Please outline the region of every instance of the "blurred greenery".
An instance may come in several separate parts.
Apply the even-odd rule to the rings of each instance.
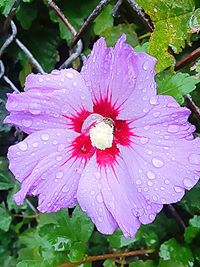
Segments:
[[[37,202],[32,197],[19,208],[12,199],[14,193],[18,191],[19,185],[15,180],[8,168],[6,153],[9,146],[19,141],[22,137],[18,130],[2,123],[7,113],[5,108],[6,92],[13,92],[9,85],[1,79],[0,102],[0,260],[0,267],[53,267],[64,263],[84,261],[78,265],[82,267],[97,266],[111,267],[118,266],[143,267],[175,267],[200,266],[200,187],[199,183],[190,191],[183,198],[175,207],[176,212],[186,226],[184,230],[165,206],[152,224],[142,226],[134,238],[125,238],[118,229],[113,235],[107,236],[99,233],[85,213],[78,207],[49,214],[39,214],[35,209]],[[180,104],[184,106],[184,96],[191,93],[195,102],[200,105],[199,81],[200,77],[200,60],[188,62],[181,70],[174,71],[175,63],[198,47],[200,24],[200,1],[188,0],[137,0],[136,2],[142,7],[151,20],[155,29],[151,34],[136,12],[124,1],[113,17],[113,8],[116,2],[112,0],[89,26],[82,36],[84,47],[83,53],[87,55],[90,51],[94,42],[101,36],[105,38],[108,45],[113,46],[122,33],[126,34],[128,43],[138,51],[147,51],[158,59],[156,67],[157,72],[156,79],[158,86],[158,93],[172,95]],[[4,43],[10,32],[3,32],[3,24],[14,3],[17,7],[13,18],[17,27],[17,36],[27,47],[42,66],[47,73],[64,62],[70,54],[70,45],[73,35],[55,13],[48,5],[47,1],[35,0],[1,0],[0,5],[0,46]],[[36,72],[34,67],[14,41],[5,51],[2,57],[6,70],[6,74],[18,88],[23,89],[25,78],[30,72]],[[57,4],[74,27],[78,31],[85,20],[99,2],[98,0],[84,0],[68,1],[56,0]],[[85,262],[89,256],[102,255],[110,253],[125,253],[131,250],[153,249],[152,253],[138,256],[103,258],[99,261]],[[80,60],[75,60],[71,66],[79,69]],[[191,115],[191,119],[200,130],[199,122]]]

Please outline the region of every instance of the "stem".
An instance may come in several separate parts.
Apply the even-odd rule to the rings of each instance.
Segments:
[[[72,47],[76,45],[78,41],[82,36],[85,31],[88,27],[95,19],[101,12],[102,10],[111,0],[101,0],[100,2],[92,12],[83,24],[78,32],[74,37],[70,45],[70,47]]]
[[[127,257],[131,256],[142,255],[152,253],[154,253],[155,250],[149,249],[146,249],[142,250],[138,250],[125,252],[121,252],[106,254],[94,256],[88,256],[83,260],[78,262],[70,263],[72,262],[61,264],[63,265],[57,266],[60,267],[74,267],[84,263],[97,261],[109,259],[113,259],[123,257]]]
[[[15,14],[17,8],[20,3],[20,0],[14,0],[16,1],[12,4],[14,5],[12,6],[10,11],[6,18],[5,22],[4,20],[3,29],[3,33],[6,33],[10,24],[10,23],[12,19]]]
[[[185,101],[188,107],[194,114],[199,121],[200,121],[200,109],[198,107],[193,101],[190,95],[188,93],[185,97]]]
[[[126,0],[127,2],[133,9],[138,15],[146,26],[149,31],[152,32],[153,32],[154,28],[151,22],[146,16],[146,15],[142,8],[133,0]]]
[[[149,32],[146,33],[138,37],[139,41],[140,40],[144,38],[148,37],[152,34]]]
[[[193,61],[195,61],[199,56],[200,58],[200,47],[199,47],[190,53],[186,55],[178,61],[176,62],[175,69],[176,71],[182,68]]]
[[[184,231],[186,227],[184,222],[176,210],[173,205],[169,204],[168,206],[167,204],[167,208],[171,214],[171,215],[175,220],[181,230]]]

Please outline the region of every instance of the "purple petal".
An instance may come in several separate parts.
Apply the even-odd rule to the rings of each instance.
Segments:
[[[86,84],[90,90],[94,98],[98,100],[106,97],[111,98],[112,104],[117,103],[117,106],[120,106],[129,96],[134,89],[135,85],[136,76],[138,75],[138,69],[135,63],[135,54],[132,47],[124,43],[127,37],[124,34],[118,41],[113,49],[106,46],[105,40],[101,38],[95,43],[92,51],[88,59],[84,63],[81,74],[85,80]]]
[[[105,205],[102,197],[101,188],[100,171],[97,166],[95,157],[94,155],[86,166],[81,176],[78,188],[77,197],[79,203],[81,207],[90,217],[100,232],[106,234],[112,234],[117,226],[115,221],[110,213],[107,209]]]
[[[162,205],[152,204],[147,201],[142,194],[138,193],[135,186],[131,181],[128,171],[127,167],[123,161],[123,160],[119,158],[117,163],[114,167],[114,169],[102,169],[101,173],[102,185],[102,191],[104,202],[107,208],[111,213],[125,236],[128,237],[134,237],[141,223],[148,223],[152,222],[155,218],[156,214],[162,209]]]
[[[193,126],[186,121],[190,112],[188,109],[180,107],[173,98],[166,96],[159,96],[158,103],[148,114],[147,116],[133,122],[132,125],[134,129],[135,136],[133,140],[132,148],[127,148],[121,147],[121,152],[129,170],[132,180],[135,184],[138,191],[142,193],[146,199],[154,203],[159,203],[164,204],[176,202],[182,198],[186,189],[191,189],[198,181],[200,174],[200,138],[193,139],[192,134],[194,130]]]
[[[136,80],[134,83],[134,87],[131,94],[128,99],[121,108],[119,116],[120,119],[136,119],[145,116],[156,102],[156,84],[154,80],[155,72],[154,67],[156,62],[155,58],[143,52],[134,53],[134,61],[132,61],[132,64],[137,67],[137,73]],[[129,77],[128,73],[125,78]]]
[[[8,153],[8,158],[10,163],[9,167],[12,172],[18,180],[18,181],[22,182],[26,177],[30,175],[32,171],[41,160],[45,157],[53,153],[58,152],[62,152],[71,142],[78,134],[72,131],[60,129],[49,129],[36,132],[27,137],[24,141],[21,142],[16,145],[10,147]]]
[[[48,128],[55,128],[59,126],[59,128],[66,128],[67,116],[75,115],[82,110],[92,111],[92,101],[90,93],[86,87],[81,75],[76,70],[62,70],[55,72],[58,74],[50,74],[36,75],[32,74],[27,78],[26,87],[27,85],[26,92],[18,94],[9,94],[6,108],[12,113],[5,120],[6,123],[11,123],[21,128],[24,132],[29,133]]]

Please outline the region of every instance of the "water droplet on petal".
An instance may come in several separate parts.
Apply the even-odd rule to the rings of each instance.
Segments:
[[[147,177],[150,179],[155,179],[156,176],[155,176],[154,172],[150,171],[147,172]]]
[[[141,180],[137,179],[139,180],[136,180],[136,184],[139,185],[142,183]]]
[[[22,143],[21,141],[18,145],[18,148],[22,151],[26,151],[28,148],[28,146],[26,142],[24,140]]]
[[[66,77],[70,79],[72,79],[74,77],[73,73],[69,72],[66,72]]]
[[[57,161],[61,161],[62,160],[62,156],[57,156],[56,159]]]
[[[183,188],[182,188],[178,186],[174,186],[174,188],[175,192],[179,193],[183,192]]]
[[[32,120],[28,119],[22,119],[22,125],[25,127],[30,127],[32,124]]]
[[[143,65],[143,68],[145,71],[149,69],[150,67],[150,62],[149,61],[145,61]]]
[[[157,101],[158,97],[156,96],[152,96],[149,101],[151,105],[156,105],[157,103]]]
[[[39,82],[43,82],[43,78],[41,76],[38,80]]]
[[[56,173],[56,178],[58,178],[58,179],[63,177],[64,173],[61,171],[60,171]]]
[[[104,220],[102,216],[99,216],[98,219],[99,222],[103,222]]]
[[[175,125],[169,125],[168,130],[168,132],[173,133],[174,133],[178,132],[179,128],[179,126]]]
[[[66,193],[69,192],[69,187],[66,185],[64,185],[63,189],[62,187],[62,192]]]
[[[100,172],[96,172],[98,173],[95,173],[95,177],[98,179],[100,179],[101,175]]]
[[[41,105],[37,103],[30,103],[29,108],[30,113],[34,115],[37,115],[41,113]]]
[[[186,177],[183,181],[183,183],[185,187],[190,189],[194,184],[195,183],[191,182],[193,181],[187,178]]]
[[[155,215],[154,214],[150,214],[149,217],[150,220],[154,220],[155,219]]]
[[[38,143],[36,142],[31,145],[36,148],[37,146],[38,148]]]
[[[41,139],[44,141],[47,141],[49,138],[49,134],[45,133],[41,135]]]
[[[170,182],[167,178],[164,182],[166,182],[164,183],[168,185]]]
[[[164,164],[164,163],[161,159],[155,158],[153,158],[152,161],[153,165],[158,168],[161,168]]]
[[[99,193],[96,197],[97,202],[102,203],[103,201],[103,199],[101,193]]]
[[[194,154],[194,153],[189,156],[189,161],[191,164],[198,165],[200,164],[200,154]]]
[[[146,137],[142,137],[141,136],[140,141],[142,144],[146,144],[149,140],[150,139]]]

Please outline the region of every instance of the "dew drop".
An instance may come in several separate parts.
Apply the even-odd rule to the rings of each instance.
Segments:
[[[101,193],[99,193],[96,197],[97,202],[102,203],[103,201],[103,199]]]
[[[189,159],[189,161],[191,164],[198,165],[200,164],[200,154],[191,154],[188,159]]]
[[[139,180],[136,180],[136,184],[139,185],[142,183],[141,180],[137,179]]]
[[[69,72],[67,72],[66,75],[67,78],[72,79],[74,77],[73,73]]]
[[[25,127],[30,127],[32,124],[32,120],[26,119],[22,119],[22,125]]]
[[[41,76],[38,80],[39,82],[43,82],[43,78]]]
[[[98,179],[100,179],[101,175],[100,172],[96,172],[98,173],[95,173],[95,177]]]
[[[154,112],[153,115],[155,118],[159,117],[160,113],[161,112]]]
[[[149,61],[145,61],[143,65],[143,68],[146,72],[150,67],[150,62]]]
[[[150,220],[154,220],[155,219],[155,215],[154,214],[150,214],[149,217]]]
[[[167,186],[170,182],[167,178],[164,182]]]
[[[37,146],[38,148],[38,143],[36,142],[31,145],[36,148]]]
[[[179,128],[177,125],[169,125],[168,130],[168,132],[173,133],[174,133],[178,132]]]
[[[187,178],[186,177],[183,181],[184,186],[187,188],[191,188],[193,186],[193,182],[189,179]]]
[[[101,215],[100,217],[99,215],[98,220],[100,223],[104,221],[103,217]]]
[[[147,172],[147,177],[152,180],[153,178],[154,180],[156,176],[155,176],[154,172],[150,171]]]
[[[153,165],[158,168],[161,168],[164,164],[162,160],[155,158],[153,158],[152,161]]]
[[[49,134],[45,133],[41,135],[41,138],[44,142],[45,141],[49,140]]]
[[[178,186],[174,186],[174,188],[175,192],[179,193],[183,192],[183,188],[182,188]]]
[[[61,161],[62,160],[62,156],[57,156],[56,159],[57,161]]]
[[[145,137],[141,137],[140,140],[141,144],[146,144],[149,140],[149,138]]]
[[[19,149],[22,151],[26,151],[28,148],[28,146],[26,142],[24,140],[22,143],[21,141],[18,145]]]
[[[152,96],[149,101],[151,105],[156,105],[157,103],[157,96]]]
[[[58,179],[63,177],[64,173],[62,171],[58,171],[60,172],[57,172],[56,177]]]
[[[64,185],[63,189],[62,187],[62,192],[66,193],[69,192],[69,187],[66,185]]]
[[[41,113],[41,105],[37,103],[30,103],[29,108],[30,113],[34,115],[37,115]]]

